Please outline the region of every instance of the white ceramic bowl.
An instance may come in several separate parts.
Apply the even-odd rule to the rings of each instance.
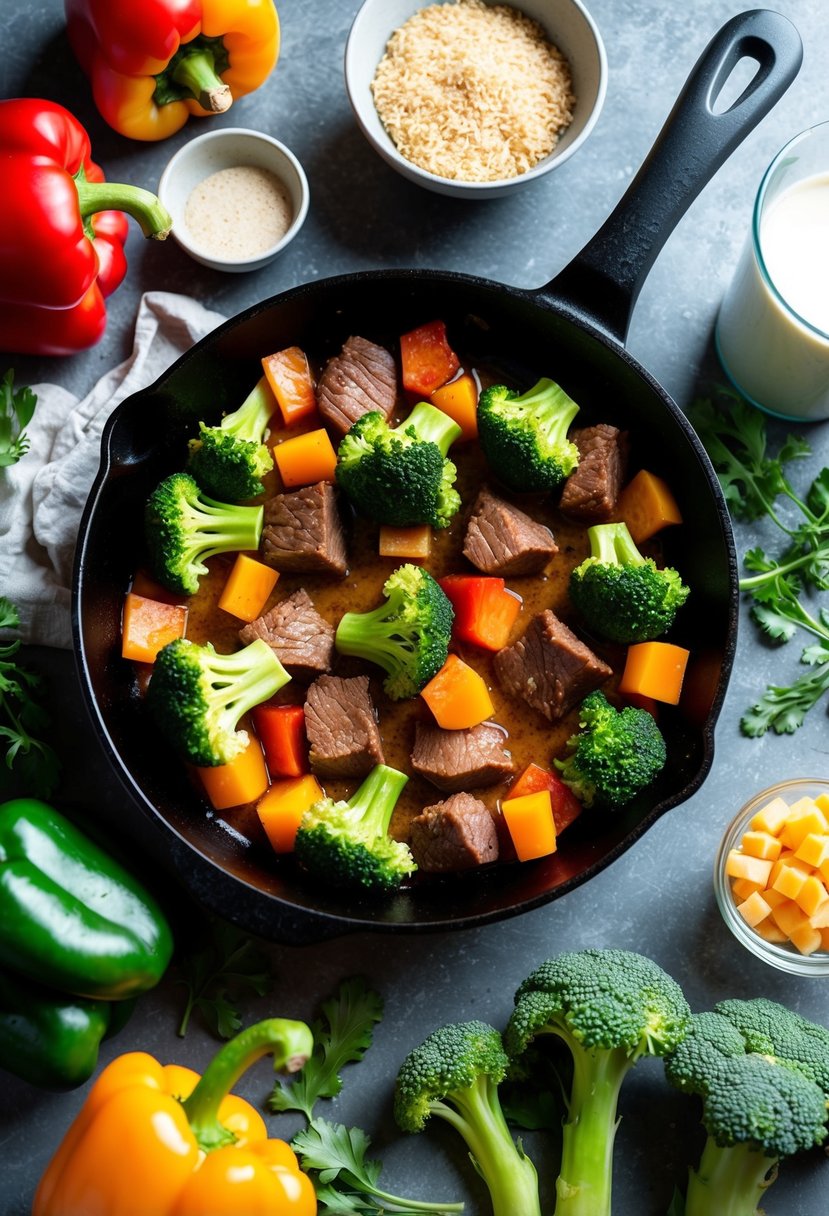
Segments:
[[[230,272],[245,272],[265,266],[285,248],[301,228],[307,213],[310,195],[306,176],[299,161],[285,145],[268,135],[254,130],[233,127],[215,129],[191,139],[178,150],[165,167],[159,183],[158,196],[173,218],[172,234],[180,246],[197,261],[214,269]],[[262,168],[271,171],[284,186],[292,207],[293,217],[289,228],[277,242],[253,256],[240,260],[219,256],[209,248],[201,246],[186,224],[184,218],[185,207],[192,190],[210,174],[238,166]]]
[[[603,42],[594,21],[579,0],[502,0],[485,0],[490,4],[507,2],[538,22],[569,62],[572,71],[576,105],[573,119],[551,153],[524,174],[492,182],[470,182],[440,177],[418,167],[401,155],[382,124],[374,104],[370,85],[391,34],[416,12],[435,0],[365,0],[352,23],[345,50],[345,81],[350,102],[361,130],[380,156],[406,178],[428,189],[442,194],[470,199],[501,197],[520,189],[563,163],[584,143],[597,121],[605,98],[607,82],[607,62]]]
[[[744,805],[726,830],[720,845],[714,868],[714,887],[716,899],[725,923],[737,939],[756,956],[777,969],[801,976],[829,977],[829,952],[821,949],[810,955],[801,954],[791,943],[776,943],[768,941],[747,924],[737,910],[737,906],[726,871],[726,863],[730,850],[739,848],[741,839],[754,815],[776,797],[780,797],[790,805],[802,797],[814,798],[829,794],[829,779],[816,778],[812,779],[789,779],[756,794]]]

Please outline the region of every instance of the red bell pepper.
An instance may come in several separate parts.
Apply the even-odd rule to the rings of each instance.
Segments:
[[[583,809],[581,802],[557,774],[531,762],[509,790],[508,799],[512,799],[541,791],[549,791],[557,836],[576,819]]]
[[[83,127],[65,108],[49,101],[28,98],[0,101],[0,167],[4,183],[0,204],[0,349],[17,353],[66,355],[94,343],[102,336],[106,321],[104,300],[121,282],[127,269],[123,247],[129,229],[123,211],[136,218],[145,236],[162,239],[168,234],[172,220],[154,195],[138,187],[105,182],[101,168],[91,160],[90,141]]]
[[[451,378],[460,369],[460,360],[448,344],[444,321],[437,320],[421,326],[401,336],[400,343],[403,387],[408,391],[427,397]]]
[[[440,585],[452,604],[454,610],[453,635],[458,641],[467,642],[492,651],[500,650],[508,643],[511,630],[520,612],[522,604],[520,597],[506,589],[504,578],[483,576],[449,575],[439,580]]]
[[[303,706],[293,705],[259,705],[252,712],[254,727],[263,749],[269,773],[274,778],[298,777],[310,772]]]

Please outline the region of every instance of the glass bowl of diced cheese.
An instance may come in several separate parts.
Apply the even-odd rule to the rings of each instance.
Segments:
[[[743,806],[724,834],[714,868],[715,895],[725,922],[740,942],[758,957],[778,969],[804,976],[829,976],[829,779],[790,779],[761,791]]]

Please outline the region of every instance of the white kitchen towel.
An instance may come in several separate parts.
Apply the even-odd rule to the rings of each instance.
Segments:
[[[18,605],[21,621],[20,636],[28,643],[71,648],[70,606],[72,565],[80,517],[100,462],[100,439],[105,422],[119,401],[150,384],[193,344],[225,319],[187,296],[153,291],[141,297],[136,324],[134,345],[130,358],[103,376],[81,402],[57,384],[32,385],[39,401],[28,431],[32,446],[18,463],[0,472],[0,592]]]

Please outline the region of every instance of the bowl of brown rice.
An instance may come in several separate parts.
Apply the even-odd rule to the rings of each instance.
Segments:
[[[566,161],[586,140],[599,117],[606,91],[607,67],[604,44],[593,20],[579,0],[518,0],[515,5],[492,0],[365,0],[352,23],[345,50],[345,79],[349,99],[362,132],[383,159],[406,178],[435,192],[466,198],[495,198],[521,188]]]

